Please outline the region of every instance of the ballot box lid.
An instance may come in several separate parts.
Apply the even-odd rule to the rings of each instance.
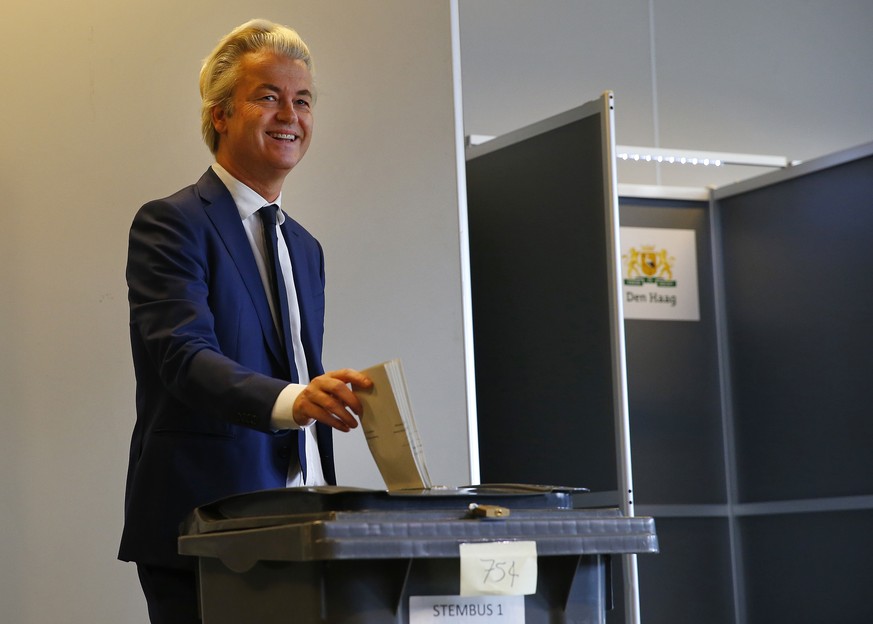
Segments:
[[[653,519],[623,517],[618,509],[572,509],[572,494],[580,492],[577,488],[495,484],[489,485],[396,492],[330,486],[268,490],[226,498],[194,510],[180,528],[179,551],[183,555],[220,558],[228,568],[242,573],[259,561],[305,561],[341,559],[434,558],[458,557],[461,542],[524,540],[536,541],[539,555],[608,554],[658,552]]]
[[[495,505],[518,509],[570,509],[573,505],[573,495],[587,490],[580,488],[546,485],[512,484],[489,484],[457,487],[438,487],[420,490],[389,491],[340,486],[323,486],[271,489],[228,497],[200,507],[193,512],[188,520],[188,531],[194,530],[199,533],[221,531],[236,528],[250,528],[256,525],[283,523],[286,518],[303,516],[309,518],[333,512],[362,512],[418,510],[466,510],[471,503]]]

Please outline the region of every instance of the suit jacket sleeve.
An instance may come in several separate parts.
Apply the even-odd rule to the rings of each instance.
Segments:
[[[194,411],[264,431],[268,430],[271,409],[276,398],[288,382],[276,378],[260,325],[248,327],[244,309],[254,305],[243,300],[252,296],[239,281],[239,272],[228,255],[226,242],[220,239],[202,209],[169,201],[157,201],[144,205],[135,219],[130,232],[128,278],[134,360],[146,358],[138,366],[150,368],[159,378],[153,381],[161,384],[178,400]]]

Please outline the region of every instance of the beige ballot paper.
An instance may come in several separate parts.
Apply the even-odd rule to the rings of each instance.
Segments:
[[[361,371],[373,381],[371,389],[355,392],[362,404],[361,424],[372,455],[389,491],[409,489],[426,489],[431,487],[422,447],[413,416],[406,383],[400,360],[395,359]]]

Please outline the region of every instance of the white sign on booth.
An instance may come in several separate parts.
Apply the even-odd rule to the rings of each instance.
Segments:
[[[700,321],[695,231],[691,230],[656,228],[620,227],[620,233],[623,307],[625,319]]]

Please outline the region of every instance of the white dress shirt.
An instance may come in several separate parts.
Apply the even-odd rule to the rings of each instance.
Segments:
[[[326,484],[319,456],[313,421],[301,428],[293,419],[293,404],[310,380],[301,337],[301,320],[289,251],[281,231],[277,231],[279,259],[288,296],[288,304],[291,328],[290,333],[299,383],[289,383],[277,398],[271,413],[271,425],[274,430],[293,429],[302,429],[305,436],[307,473],[306,486]],[[277,228],[284,222],[285,216],[281,208],[281,195],[273,202],[269,202],[252,189],[232,176],[219,163],[214,163],[211,168],[228,189],[238,209],[248,239],[251,246],[276,327],[280,324],[276,303],[273,299],[264,244],[263,229],[257,212],[261,207],[273,204],[279,207]],[[286,480],[287,487],[304,485],[302,474],[298,465],[292,465]]]

